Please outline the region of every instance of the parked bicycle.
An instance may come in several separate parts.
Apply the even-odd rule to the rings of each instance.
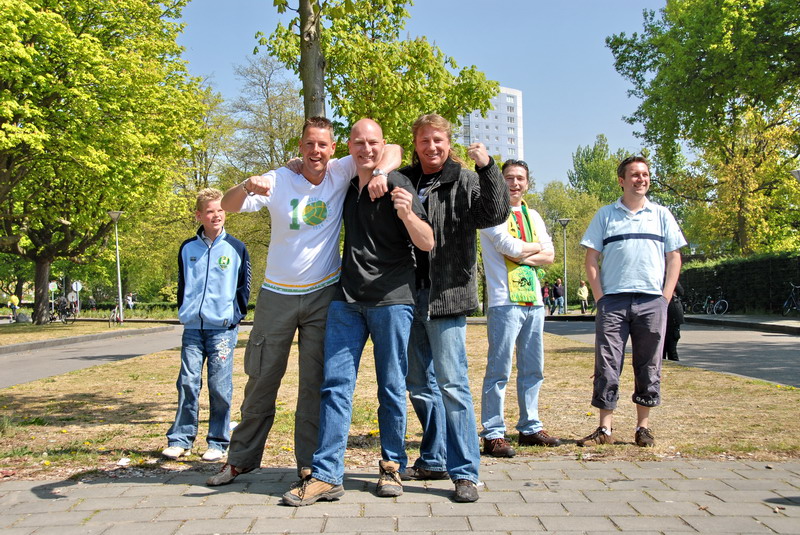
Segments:
[[[60,305],[49,311],[48,322],[52,323],[57,322],[68,324],[74,324],[78,315],[77,308],[74,303],[72,303],[65,305]]]
[[[118,324],[122,323],[122,317],[120,313],[120,308],[118,303],[111,312],[108,318],[108,326],[111,327]]]
[[[783,306],[782,311],[782,316],[787,316],[794,310],[800,312],[800,285],[795,285],[791,282],[789,282],[791,289],[790,293]]]
[[[729,310],[729,303],[724,297],[721,288],[717,287],[718,295],[716,299],[709,295],[708,294],[703,302],[696,302],[692,307],[692,313],[697,314],[705,313],[708,314],[723,315]]]

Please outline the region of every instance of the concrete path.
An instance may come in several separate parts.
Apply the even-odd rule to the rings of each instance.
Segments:
[[[124,477],[77,481],[0,481],[0,529],[4,535],[138,534],[313,533],[380,533],[429,534],[462,533],[523,534],[535,532],[555,532],[565,534],[656,533],[721,533],[800,534],[800,462],[773,463],[730,461],[595,462],[563,459],[550,461],[516,458],[512,462],[496,463],[484,461],[481,472],[483,482],[478,503],[460,504],[450,501],[451,482],[406,482],[404,495],[397,498],[379,498],[374,495],[375,473],[348,472],[345,483],[346,492],[343,499],[295,509],[277,504],[294,477],[294,470],[262,469],[240,477],[227,487],[209,488],[203,484],[207,475],[191,470],[148,477]]]
[[[682,326],[678,352],[681,360],[679,364],[754,378],[791,386],[800,387],[800,321],[772,316],[761,317],[745,316],[687,316],[688,323]],[[594,344],[594,321],[547,321],[544,331],[588,344]]]

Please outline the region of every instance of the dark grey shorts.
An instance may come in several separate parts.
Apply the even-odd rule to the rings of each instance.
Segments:
[[[625,347],[630,337],[632,347],[632,361],[635,385],[632,401],[639,405],[650,407],[660,405],[660,382],[662,357],[668,302],[663,296],[637,293],[606,294],[597,302],[595,364],[595,372],[592,405],[601,409],[612,410],[616,408],[619,395],[619,380],[624,361]]]

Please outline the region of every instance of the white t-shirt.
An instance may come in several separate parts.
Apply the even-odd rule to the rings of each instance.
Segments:
[[[319,185],[313,185],[301,174],[297,174],[284,167],[269,172],[264,175],[272,179],[273,185],[270,196],[255,195],[246,197],[241,212],[253,212],[267,206],[271,217],[271,238],[267,258],[263,288],[283,294],[306,294],[338,282],[341,269],[339,245],[343,203],[349,182],[357,172],[354,160],[348,157],[330,160],[324,179]]]
[[[508,231],[508,221],[499,225],[481,230],[480,235],[484,267],[486,275],[489,307],[515,305],[519,305],[509,299],[508,274],[504,256],[515,258],[521,256],[524,241],[511,236]],[[553,251],[552,239],[547,233],[545,224],[538,212],[532,209],[527,209],[543,251]],[[541,287],[537,277],[535,284],[539,302],[542,303]],[[510,217],[514,217],[513,211],[520,211],[520,208],[512,207],[512,213]]]

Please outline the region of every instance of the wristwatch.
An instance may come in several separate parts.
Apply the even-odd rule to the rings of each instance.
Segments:
[[[249,196],[253,196],[256,194],[253,192],[249,191],[246,187],[246,185],[247,179],[240,184],[242,188],[246,193]]]
[[[386,174],[384,171],[379,168],[375,168],[372,173],[372,175],[373,177]]]

